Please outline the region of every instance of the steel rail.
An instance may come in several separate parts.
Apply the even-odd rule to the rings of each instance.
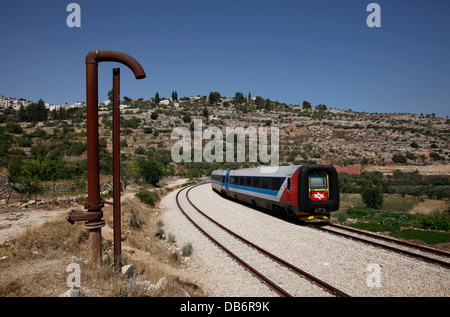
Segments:
[[[202,233],[215,244],[221,249],[226,252],[229,256],[235,260],[242,266],[247,269],[253,274],[262,282],[272,289],[281,296],[286,297],[292,297],[292,295],[285,291],[258,271],[244,261],[215,239],[210,235],[203,229],[193,220],[187,214],[184,209],[180,205],[178,196],[183,190],[187,189],[187,187],[180,190],[176,195],[176,202],[178,207],[185,217]]]
[[[360,237],[355,236],[323,227],[312,226],[308,226],[308,227],[325,232],[337,235],[343,237],[355,240],[361,242],[369,244],[382,248],[387,249],[394,252],[407,255],[424,261],[442,266],[446,268],[450,268],[450,263],[448,262],[417,253],[402,249],[382,243],[365,239]],[[381,237],[377,235],[358,230],[352,230],[345,228],[341,229],[354,232],[363,235],[369,236],[373,238],[377,238],[381,240],[387,240],[390,242],[395,242],[399,243],[398,240],[391,241],[389,238]],[[411,243],[405,243],[405,245],[410,244]],[[417,247],[417,245],[413,245],[413,247]]]
[[[421,251],[432,253],[437,255],[442,256],[450,257],[450,253],[445,251],[425,246],[416,244],[409,242],[385,236],[383,236],[369,232],[354,228],[330,223],[328,226],[360,234],[366,235],[371,237],[380,239],[386,241],[413,248],[415,248]]]

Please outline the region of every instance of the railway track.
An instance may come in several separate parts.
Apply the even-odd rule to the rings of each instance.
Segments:
[[[326,227],[308,226],[315,229],[358,241],[369,244],[411,257],[448,268],[450,268],[450,253],[440,250],[423,246],[377,234],[349,227],[334,224],[330,224]]]
[[[180,190],[176,195],[176,202],[178,207],[184,216],[205,236],[252,275],[280,296],[286,297],[301,296],[326,296],[349,297],[349,295],[293,265],[274,255],[242,237],[215,221],[208,216],[196,206],[189,198],[189,191],[199,185],[194,185]],[[185,190],[184,198],[179,195]]]

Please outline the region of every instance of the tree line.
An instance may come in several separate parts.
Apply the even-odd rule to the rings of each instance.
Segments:
[[[383,193],[390,194],[399,194],[403,196],[408,195],[419,197],[423,196],[432,199],[446,199],[450,198],[450,178],[446,176],[423,176],[418,171],[410,172],[404,172],[400,170],[395,170],[392,175],[385,176],[380,172],[362,172],[360,175],[350,174],[343,172],[339,172],[339,184],[341,193],[359,193],[363,194],[365,188],[368,196],[373,196],[369,199],[376,199],[372,197],[382,195]]]

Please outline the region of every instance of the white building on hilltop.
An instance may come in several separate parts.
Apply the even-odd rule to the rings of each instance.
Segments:
[[[5,108],[11,107],[15,110],[20,110],[20,106],[26,107],[30,104],[34,102],[32,101],[28,101],[22,98],[18,99],[2,96],[0,96],[0,109],[7,109]],[[45,103],[45,107],[50,111],[54,110],[74,108],[79,108],[85,106],[85,102],[77,102],[71,105],[70,105],[66,103],[57,105],[54,105],[49,103]]]
[[[21,106],[26,107],[30,102],[22,98],[17,100],[18,99],[1,96],[0,97],[0,108],[5,109],[9,107],[11,107],[15,110],[19,110]]]

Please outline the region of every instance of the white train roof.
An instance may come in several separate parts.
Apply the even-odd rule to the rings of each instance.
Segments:
[[[302,165],[295,165],[293,166],[263,166],[255,168],[249,168],[235,169],[230,171],[230,176],[244,176],[275,177],[273,176],[282,177],[289,177]],[[212,175],[224,175],[225,170],[216,170],[212,172]]]

